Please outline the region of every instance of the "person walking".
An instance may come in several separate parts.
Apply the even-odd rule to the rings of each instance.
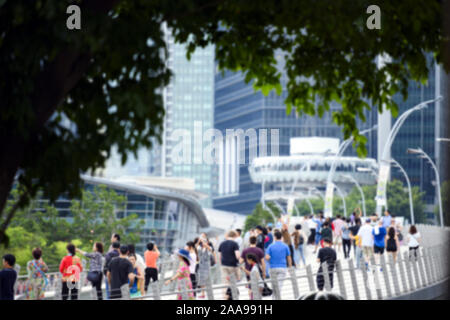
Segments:
[[[122,293],[121,288],[129,283],[133,283],[136,277],[133,266],[129,259],[127,255],[129,251],[127,245],[121,245],[119,251],[119,256],[112,258],[108,266],[107,275],[107,279],[109,283],[110,291],[109,295],[111,299],[118,299],[122,298]]]
[[[410,260],[413,256],[415,260],[416,258],[417,260],[417,250],[419,249],[421,238],[421,236],[417,229],[415,225],[411,225],[406,239],[408,244],[409,252],[409,256]]]
[[[288,226],[287,224],[283,224],[281,233],[282,233],[283,242],[287,245],[288,245],[290,251],[290,255],[292,258],[292,265],[295,269],[296,265],[294,259],[293,260],[294,254],[294,246],[293,246],[291,237],[288,231]]]
[[[70,296],[71,300],[78,300],[78,290],[80,278],[80,274],[83,269],[80,258],[76,256],[76,248],[74,244],[69,243],[66,248],[68,253],[61,261],[59,268],[60,272],[62,275],[62,300],[68,300],[69,296],[69,288],[68,283],[71,283],[71,294]]]
[[[357,235],[360,239],[360,244],[365,262],[366,269],[368,269],[369,264],[371,256],[373,255],[373,247],[374,243],[373,238],[373,228],[371,225],[371,220],[372,219],[368,218],[363,226],[361,226],[359,230]]]
[[[139,267],[141,270],[145,270],[146,268],[146,266],[144,258],[140,254],[136,253],[135,245],[133,244],[129,244],[127,245],[129,252],[128,250],[128,255],[133,254],[134,254],[136,258],[136,262]]]
[[[338,251],[339,251],[343,241],[342,234],[342,227],[344,226],[345,222],[341,217],[341,216],[339,213],[336,217],[336,219],[332,222],[332,226],[334,226],[334,244],[337,250]]]
[[[137,262],[137,258],[135,254],[133,253],[129,253],[128,255],[128,259],[131,263],[133,267],[133,272],[135,275],[134,281],[129,281],[130,289],[130,298],[134,298],[141,297],[145,295],[145,283],[144,285],[145,279],[144,271],[142,268]]]
[[[257,240],[257,244],[255,245],[259,248],[264,251],[265,239],[265,237],[263,231],[263,227],[261,226],[257,226],[255,229]]]
[[[14,267],[16,260],[15,256],[11,254],[5,254],[2,258],[2,262],[3,268],[0,272],[0,300],[14,300],[15,296],[14,291],[14,286],[17,279],[17,273]]]
[[[282,292],[282,288],[284,279],[286,275],[287,267],[292,267],[292,259],[289,247],[284,243],[282,241],[282,234],[278,229],[274,233],[274,244],[270,245],[266,252],[266,260],[268,260],[270,265],[271,272],[276,275],[278,280],[279,292]],[[275,296],[272,297],[275,299]]]
[[[103,277],[102,270],[104,257],[103,259],[103,245],[100,241],[93,244],[93,253],[88,253],[83,251],[77,248],[76,251],[86,257],[90,259],[90,264],[89,271],[87,277],[90,282],[91,282],[92,286],[96,288],[97,300],[103,300],[102,288],[101,288]]]
[[[324,239],[330,239],[332,242],[333,244],[333,231],[331,227],[331,224],[328,218],[323,224],[321,229],[319,233],[321,238],[320,242],[322,249],[324,246]]]
[[[242,269],[246,275],[246,276],[249,282],[250,280],[252,271],[253,272],[255,272],[257,276],[258,284],[258,291],[259,289],[261,294],[264,287],[264,284],[259,283],[260,280],[263,275],[262,268],[260,264],[259,265],[260,261],[264,261],[264,259],[260,259],[259,257],[252,253],[248,253],[246,256],[246,263],[245,268],[243,265]],[[248,285],[249,292],[249,296],[250,300],[254,299],[252,290],[251,285]],[[254,249],[259,249],[260,251],[259,247]]]
[[[322,227],[323,222],[322,221],[322,215],[320,215],[313,218],[313,220],[316,224],[315,237],[315,247],[313,253],[315,254],[317,251],[319,244],[321,240],[321,236],[320,231]]]
[[[386,240],[386,251],[392,255],[394,263],[396,261],[398,249],[400,248],[398,237],[397,234],[395,227],[391,226],[388,230]]]
[[[113,258],[117,257],[121,254],[119,252],[120,248],[120,244],[118,241],[114,241],[111,246],[111,250],[105,255],[105,259],[103,273],[105,277],[106,297],[108,299],[110,299],[110,292],[109,283],[110,283],[107,277],[107,273],[109,268],[109,265]]]
[[[317,224],[313,219],[314,218],[312,214],[308,219],[307,217],[307,224],[310,231],[310,234],[308,240],[308,244],[310,245],[314,245],[315,241],[316,232]]]
[[[296,265],[299,265],[301,259],[305,267],[306,263],[304,253],[304,245],[306,237],[302,230],[302,226],[298,223],[295,227],[295,230],[291,235],[293,239],[294,253],[293,257]]]
[[[351,219],[349,218],[347,218],[341,229],[344,258],[347,259],[349,258],[351,249],[351,243],[350,232],[351,234],[350,227]]]
[[[381,255],[383,255],[385,248],[386,236],[387,232],[385,228],[383,226],[383,221],[384,220],[380,219],[377,226],[373,228],[372,233],[372,234],[374,238],[374,252],[376,260],[376,263],[379,264]]]
[[[219,258],[221,262],[221,269],[224,283],[230,284],[229,280],[231,275],[235,276],[236,281],[240,281],[240,274],[238,266],[240,255],[239,248],[237,244],[233,239],[235,238],[235,231],[229,231],[226,236],[226,240],[221,243],[218,250],[219,252]],[[226,290],[223,295],[226,296]]]
[[[391,226],[392,216],[389,210],[385,210],[384,216],[382,218],[382,225],[386,230]]]
[[[328,274],[330,282],[330,287],[333,288],[333,276],[334,266],[337,258],[336,251],[332,247],[332,240],[329,238],[324,238],[324,248],[319,249],[317,258],[317,262],[321,264],[318,270],[316,279],[318,291],[323,291],[325,281],[324,278],[324,273],[328,271]],[[323,271],[322,263],[327,263],[327,271]]]
[[[196,273],[197,269],[198,261],[199,260],[197,251],[194,242],[190,241],[186,243],[186,249],[189,253],[190,260],[190,267],[189,265],[190,273],[190,277],[193,290],[194,297],[196,297],[197,280]]]
[[[265,271],[265,262],[264,251],[257,247],[256,248],[256,243],[257,241],[255,236],[251,236],[249,240],[250,245],[248,248],[244,249],[241,255],[240,259],[240,263],[244,263],[244,269],[248,271],[251,271],[251,265],[248,261],[248,256],[251,255],[255,256],[257,258],[257,262],[261,265],[263,271],[264,269]],[[247,276],[247,280],[250,280],[250,277]],[[265,273],[263,277],[264,279],[265,277]]]
[[[212,243],[208,242],[207,238],[200,237],[196,242],[196,248],[198,256],[198,266],[196,275],[197,281],[197,287],[202,289],[202,293],[198,297],[202,299],[205,298],[205,292],[204,290],[206,286],[208,279],[210,276],[210,269],[214,259],[213,254],[213,250]]]
[[[46,274],[48,271],[48,267],[42,259],[42,250],[39,248],[35,248],[32,252],[33,260],[31,260],[27,263],[28,283],[28,287],[26,291],[26,300],[42,300],[45,296],[44,292],[45,288],[48,284],[48,279]]]
[[[184,249],[180,249],[177,253],[178,257],[180,261],[176,274],[165,282],[165,285],[167,285],[176,280],[177,280],[177,291],[181,292],[182,290],[188,291],[188,300],[194,300],[194,295],[192,291],[192,286],[190,278],[190,271],[189,267],[191,262],[188,251]],[[179,292],[177,295],[177,300],[182,300],[182,296]],[[238,244],[233,241],[236,245]]]
[[[241,236],[242,232],[242,230],[241,229],[237,229],[235,230],[236,236],[236,238],[234,239],[238,245],[239,246],[239,250],[242,251],[243,249],[243,240]]]
[[[157,261],[160,255],[160,253],[158,249],[156,244],[150,242],[146,245],[147,249],[144,254],[145,262],[145,281],[144,288],[145,292],[147,292],[150,281],[155,282],[158,280],[158,276]]]

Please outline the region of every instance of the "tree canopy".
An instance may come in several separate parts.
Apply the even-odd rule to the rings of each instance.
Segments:
[[[164,110],[161,97],[162,88],[169,83],[171,72],[164,66],[168,56],[161,26],[165,23],[177,41],[188,45],[188,56],[198,47],[214,44],[218,68],[244,72],[247,81],[253,80],[254,87],[266,94],[274,88],[280,94],[282,87],[275,54],[282,54],[288,79],[284,85],[287,92],[286,104],[288,113],[295,109],[298,114],[323,115],[334,101],[342,105],[342,109],[333,113],[333,121],[342,127],[345,138],[353,136],[359,155],[366,155],[365,138],[358,133],[357,118],[364,119],[364,109],[386,106],[395,115],[398,109],[391,96],[398,91],[407,94],[407,79],[424,80],[428,74],[425,53],[432,52],[438,62],[443,62],[444,40],[441,0],[377,1],[382,13],[381,30],[366,29],[366,10],[372,1],[335,0],[331,1],[299,0],[261,1],[219,0],[70,0],[63,1],[41,0],[0,0],[0,151],[0,220],[0,241],[4,239],[6,229],[14,213],[3,211],[15,177],[19,180],[24,190],[18,206],[24,206],[40,187],[52,200],[65,191],[71,196],[80,195],[80,173],[93,170],[104,165],[114,144],[125,162],[129,151],[134,153],[142,146],[151,147],[152,137],[159,137],[163,128]],[[66,25],[68,4],[78,4],[81,9],[81,30],[67,30]],[[379,69],[376,59],[381,55],[388,55],[392,60]]]

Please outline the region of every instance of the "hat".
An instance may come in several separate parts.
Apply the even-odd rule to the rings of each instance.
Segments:
[[[177,253],[178,255],[183,257],[189,260],[191,260],[190,256],[188,251],[184,249],[180,249]]]

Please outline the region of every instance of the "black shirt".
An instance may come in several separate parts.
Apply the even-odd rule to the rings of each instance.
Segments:
[[[221,254],[221,262],[223,266],[236,267],[238,266],[238,261],[235,254],[235,251],[239,251],[239,247],[237,243],[235,241],[231,240],[225,240],[225,241],[221,243],[218,250]]]
[[[334,268],[334,264],[337,258],[335,250],[329,247],[323,247],[325,248],[321,248],[318,253],[318,260],[319,258],[321,264],[325,262],[327,262],[328,266],[328,268],[332,270]],[[321,271],[321,266],[320,269]]]
[[[332,229],[328,227],[321,229],[321,237],[323,240],[326,239],[332,240]]]
[[[14,285],[17,278],[17,274],[15,270],[10,268],[6,268],[0,271],[0,300],[14,300]]]
[[[357,235],[360,228],[360,225],[353,225],[355,226],[351,226],[349,229],[352,235],[355,236]],[[353,245],[355,245],[355,241],[353,239],[352,243],[353,241]]]
[[[128,283],[129,279],[128,280],[128,275],[133,272],[133,267],[131,263],[127,258],[116,257],[111,260],[108,270],[111,274],[111,298],[121,298],[121,294],[120,287]]]
[[[264,251],[264,242],[265,238],[263,234],[259,234],[257,237],[257,241],[256,246],[257,247]]]

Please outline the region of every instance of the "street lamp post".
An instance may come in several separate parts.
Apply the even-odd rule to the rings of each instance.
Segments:
[[[399,116],[394,125],[389,133],[386,143],[384,146],[380,163],[379,169],[377,189],[376,206],[376,212],[379,216],[381,213],[381,208],[384,202],[386,202],[386,184],[389,174],[388,168],[385,168],[381,163],[390,163],[390,158],[388,157],[388,153],[395,138],[398,132],[403,124],[410,114],[416,111],[426,108],[430,104],[438,101],[442,99],[442,95],[437,98],[432,100],[429,100],[421,103],[406,111],[401,115]]]
[[[344,216],[347,217],[347,212],[346,201],[343,193],[340,188],[336,185],[334,185],[336,189],[337,190],[340,197],[342,198],[344,210]]]
[[[404,169],[396,160],[392,158],[391,161],[394,165],[396,167],[402,172],[404,176],[407,183],[409,195],[410,212],[411,220],[411,224],[414,225],[415,223],[413,207],[413,204],[412,191],[409,177]]]
[[[344,177],[345,177],[352,181],[356,186],[360,193],[362,200],[363,212],[363,216],[365,219],[366,215],[366,211],[365,198],[364,193],[360,185],[356,179],[353,176],[349,175],[344,175]]]
[[[353,137],[351,137],[346,140],[342,142],[339,146],[338,152],[332,163],[327,177],[326,190],[325,194],[327,195],[331,194],[332,196],[334,186],[333,183],[333,178],[336,168],[337,164],[337,160],[341,157],[347,148],[353,141]],[[331,216],[332,214],[332,200],[331,203],[325,200],[325,209],[324,207],[325,216]],[[377,124],[371,128],[366,130],[361,131],[359,134],[365,134],[378,128]]]
[[[444,227],[443,214],[440,185],[440,178],[438,170],[436,166],[430,157],[420,148],[415,149],[409,148],[408,150],[407,148],[407,153],[412,154],[417,154],[421,157],[428,160],[435,172],[437,182],[436,185],[437,185],[438,201],[440,217],[441,227]]]

